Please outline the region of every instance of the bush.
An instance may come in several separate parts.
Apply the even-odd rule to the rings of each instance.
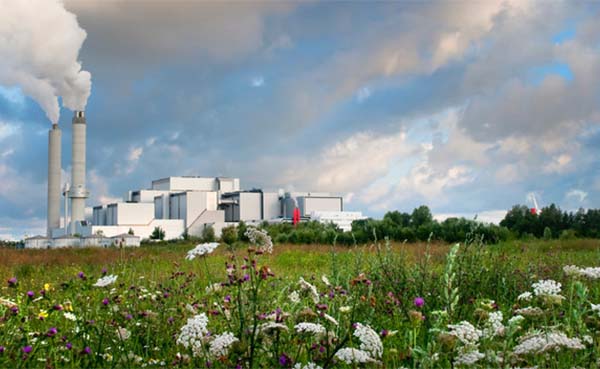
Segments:
[[[150,239],[155,240],[164,240],[165,236],[165,231],[160,227],[155,227],[151,235],[150,234]]]
[[[223,242],[229,245],[233,245],[238,239],[238,231],[235,226],[229,226],[222,229],[221,240]]]
[[[215,242],[216,240],[215,234],[214,230],[212,226],[205,226],[204,230],[203,228],[201,239],[202,237],[202,242]]]

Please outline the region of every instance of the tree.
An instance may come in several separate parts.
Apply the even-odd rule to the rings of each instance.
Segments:
[[[202,232],[202,241],[205,242],[214,242],[216,239],[214,230],[212,226],[205,226]]]
[[[134,230],[131,228],[129,228],[128,233],[130,235],[134,235]]]
[[[150,234],[150,239],[155,240],[164,240],[165,236],[165,232],[162,228],[157,226],[158,227],[155,227],[151,235]]]
[[[426,225],[433,222],[433,217],[430,210],[427,206],[423,205],[414,209],[412,213],[410,221],[413,228],[418,228],[419,226]]]

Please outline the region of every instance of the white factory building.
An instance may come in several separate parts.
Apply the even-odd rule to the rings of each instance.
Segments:
[[[301,219],[336,223],[342,230],[349,230],[352,220],[362,219],[361,212],[343,212],[343,197],[321,192],[271,192],[258,189],[241,190],[239,178],[215,177],[169,177],[152,181],[150,188],[129,191],[122,201],[94,206],[90,217],[85,215],[85,203],[89,195],[86,186],[86,134],[87,120],[83,111],[76,111],[72,120],[72,147],[71,184],[60,191],[61,178],[62,132],[56,123],[49,131],[48,160],[48,215],[46,236],[36,236],[25,239],[25,248],[35,248],[131,246],[139,246],[141,240],[149,238],[157,227],[164,232],[165,239],[177,239],[186,235],[201,236],[207,227],[211,227],[218,238],[225,226],[236,225],[241,221],[257,224],[264,221],[287,221],[292,219],[294,210],[298,209]],[[63,216],[61,221],[60,201],[61,191],[65,199]]]

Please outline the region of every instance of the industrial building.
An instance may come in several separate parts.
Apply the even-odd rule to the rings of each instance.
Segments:
[[[83,112],[79,111],[74,114],[72,122],[72,183],[62,191],[64,198],[64,220],[61,225],[60,199],[61,195],[61,130],[55,123],[49,132],[48,163],[48,212],[47,235],[31,237],[25,240],[25,248],[139,246],[141,239],[149,238],[157,227],[164,231],[165,239],[176,239],[184,235],[201,236],[207,227],[211,227],[218,237],[223,228],[241,222],[254,223],[291,220],[295,213],[302,219],[336,223],[342,230],[349,230],[352,220],[361,219],[363,214],[356,212],[344,212],[342,196],[319,192],[302,192],[266,191],[259,189],[241,190],[239,178],[217,177],[170,177],[154,180],[149,188],[128,191],[123,201],[93,206],[91,218],[85,218],[85,202],[89,195],[86,186],[86,118]]]

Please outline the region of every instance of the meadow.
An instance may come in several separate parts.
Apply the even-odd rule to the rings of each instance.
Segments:
[[[3,279],[0,296],[0,367],[23,368],[135,367],[230,368],[506,368],[599,368],[600,316],[600,240],[513,241],[488,246],[476,237],[462,244],[377,242],[361,246],[305,245],[272,244],[267,234],[250,229],[252,243],[232,246],[224,244],[156,244],[134,249],[19,250],[0,247],[0,274]]]

